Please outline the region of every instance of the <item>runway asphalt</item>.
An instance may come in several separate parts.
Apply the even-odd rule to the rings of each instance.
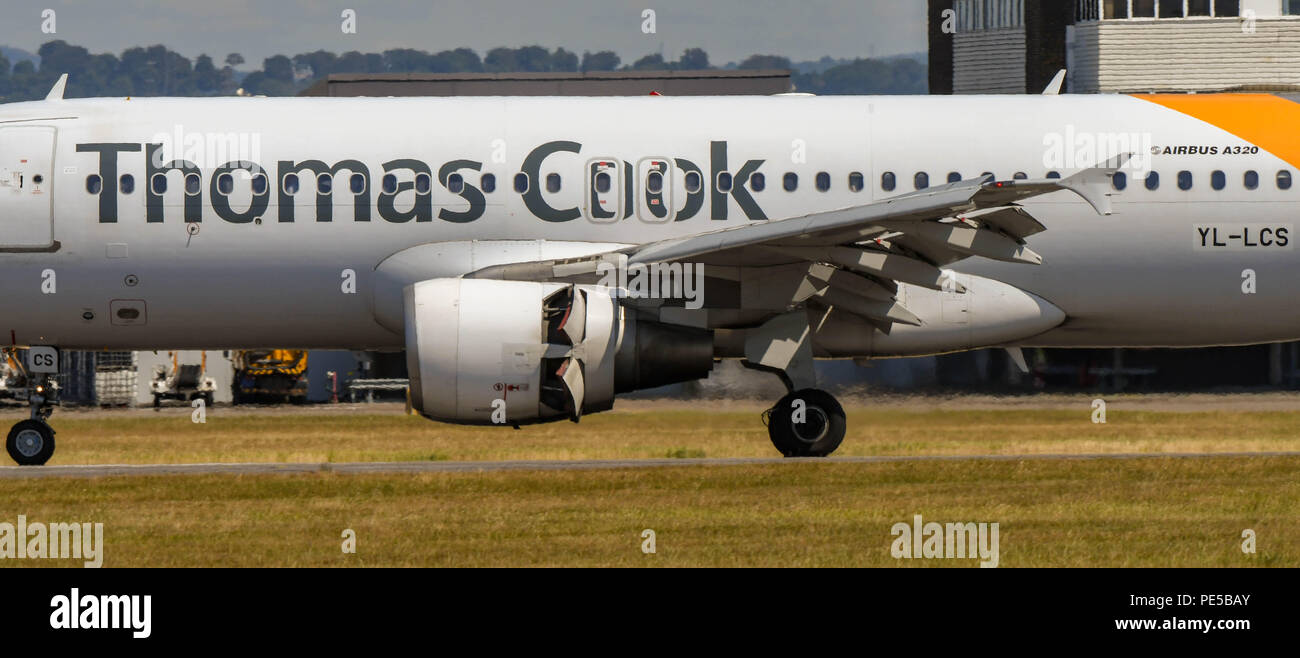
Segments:
[[[1276,457],[1300,457],[1300,451],[1283,452],[1074,454],[836,457],[824,459],[740,458],[544,461],[457,462],[449,461],[330,463],[227,463],[124,465],[67,465],[34,467],[0,466],[0,479],[55,477],[100,477],[221,474],[232,475],[271,475],[325,473],[359,474],[446,473],[516,471],[557,471],[712,466],[838,464],[859,464],[909,462],[1063,460],[1113,460],[1170,458],[1174,459]]]

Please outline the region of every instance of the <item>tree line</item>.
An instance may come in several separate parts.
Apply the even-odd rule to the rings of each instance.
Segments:
[[[376,53],[346,52],[341,55],[323,50],[291,56],[277,55],[264,59],[260,69],[247,73],[237,69],[246,62],[239,53],[230,53],[219,63],[205,53],[192,60],[162,45],[128,48],[119,55],[108,53],[92,54],[85,48],[60,40],[44,43],[38,50],[40,65],[24,60],[13,64],[0,53],[0,103],[42,99],[62,72],[70,75],[66,97],[171,96],[218,96],[239,93],[272,96],[293,96],[318,80],[336,73],[425,73],[651,71],[716,69],[702,48],[686,49],[675,61],[653,53],[625,65],[614,51],[576,53],[560,47],[552,50],[539,46],[493,48],[482,56],[467,47],[433,53],[405,48]],[[797,91],[821,94],[925,94],[928,88],[925,64],[913,57],[882,59],[860,59],[821,66],[793,75]],[[772,55],[754,55],[730,67],[745,69],[796,69],[789,58]]]

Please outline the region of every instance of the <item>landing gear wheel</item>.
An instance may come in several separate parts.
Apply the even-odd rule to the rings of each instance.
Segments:
[[[840,445],[846,433],[846,416],[840,404],[828,393],[813,388],[790,393],[780,400],[767,414],[769,436],[775,447],[786,457],[825,457],[834,452]]]
[[[6,447],[9,454],[20,466],[35,466],[44,465],[51,457],[55,451],[54,431],[49,425],[41,421],[28,419],[15,424],[8,434]]]

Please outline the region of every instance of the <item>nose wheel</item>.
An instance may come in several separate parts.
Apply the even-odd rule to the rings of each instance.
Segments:
[[[43,465],[51,458],[55,449],[54,430],[42,420],[27,419],[15,424],[8,434],[6,442],[6,448],[11,458],[21,466],[36,466]]]
[[[842,407],[835,398],[828,393],[815,389],[804,389],[787,395],[765,414],[770,438],[774,446],[786,457],[825,457],[834,452],[844,439],[847,427],[845,414]]]
[[[36,373],[29,378],[28,401],[30,408],[30,418],[15,424],[8,433],[6,441],[6,449],[11,458],[21,466],[43,466],[53,455],[55,448],[54,431],[46,421],[53,412],[55,405],[59,404],[59,387],[56,379],[45,373]]]

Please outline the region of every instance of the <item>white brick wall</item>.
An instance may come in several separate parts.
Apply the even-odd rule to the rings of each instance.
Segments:
[[[1253,34],[1243,31],[1243,21],[1238,19],[1202,19],[1126,20],[1083,23],[1071,27],[1070,91],[1074,93],[1093,93],[1163,91],[1214,91],[1253,86],[1300,86],[1300,19],[1260,19],[1255,21]]]
[[[1022,94],[1026,92],[1025,57],[1026,42],[1025,29],[1017,28],[957,33],[954,38],[953,90],[955,94]]]

